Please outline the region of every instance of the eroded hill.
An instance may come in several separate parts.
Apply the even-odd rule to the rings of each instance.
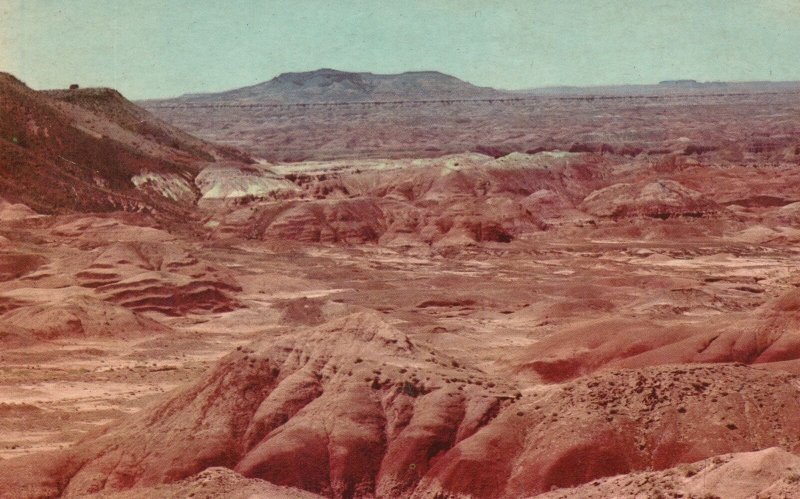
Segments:
[[[111,90],[97,89],[50,92],[45,93],[33,91],[11,75],[1,74],[0,79],[0,108],[3,118],[0,124],[0,195],[8,201],[20,202],[39,212],[133,211],[151,213],[177,213],[191,209],[197,196],[193,183],[199,165],[222,158],[248,160],[244,154],[200,141],[165,124]]]

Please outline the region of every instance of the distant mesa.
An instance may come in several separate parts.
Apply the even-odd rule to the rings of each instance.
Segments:
[[[707,87],[728,86],[728,83],[720,81],[702,82],[692,79],[679,79],[675,80],[664,80],[659,82],[659,85],[673,86],[692,87]]]
[[[416,71],[397,74],[375,74],[368,72],[349,72],[325,68],[307,72],[288,72],[262,83],[219,93],[197,94],[186,94],[174,99],[154,101],[150,103],[175,104],[190,103],[199,104],[222,103],[360,102],[395,100],[434,100],[494,98],[508,95],[492,88],[476,86],[452,76],[436,71]]]
[[[692,85],[701,84],[697,80],[691,79],[678,79],[676,80],[664,80],[659,82],[659,84],[664,85]]]

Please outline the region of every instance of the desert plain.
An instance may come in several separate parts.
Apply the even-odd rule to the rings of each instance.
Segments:
[[[294,103],[278,83],[239,94],[132,103],[111,89],[35,91],[8,74],[0,82],[0,497],[763,497],[798,497],[800,483],[800,85],[667,85],[534,95],[502,95],[428,73],[392,79],[390,91],[421,84],[434,96],[403,104],[384,96],[352,97],[370,78],[326,70],[283,77],[307,91]]]

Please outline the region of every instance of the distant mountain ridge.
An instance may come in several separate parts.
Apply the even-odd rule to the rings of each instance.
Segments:
[[[743,92],[748,93],[791,92],[800,90],[800,81],[747,81],[743,82],[713,81],[703,82],[691,79],[662,80],[656,84],[631,84],[584,86],[576,86],[566,85],[528,88],[508,91],[511,95],[524,96],[626,96],[667,95],[681,93],[697,94],[718,92],[727,93]]]
[[[284,73],[270,80],[250,86],[217,93],[197,94],[186,94],[174,99],[151,101],[146,103],[253,103],[352,102],[398,100],[479,99],[506,96],[505,92],[486,87],[479,87],[449,75],[435,71],[418,71],[395,74],[375,74],[367,72],[349,72],[326,68],[313,71]]]

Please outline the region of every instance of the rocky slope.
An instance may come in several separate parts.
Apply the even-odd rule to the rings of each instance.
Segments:
[[[14,251],[4,252],[0,257],[7,270],[0,294],[4,309],[0,319],[3,345],[24,344],[79,337],[96,337],[139,338],[172,331],[158,320],[141,315],[147,313],[172,316],[230,311],[240,306],[234,295],[242,289],[228,269],[192,255],[193,248],[165,231],[125,222],[118,219],[74,215],[67,217],[38,217],[35,221],[55,247],[45,247],[14,241]]]
[[[622,367],[636,368],[659,364],[740,362],[796,370],[800,359],[800,337],[797,333],[797,314],[800,301],[797,290],[792,289],[782,296],[775,298],[747,314],[733,313],[710,324],[693,324],[689,321],[664,326],[654,321],[627,319],[592,321],[565,328],[545,339],[518,356],[519,362],[517,369],[522,372],[533,372],[548,381],[561,381],[574,378],[603,368]]]
[[[719,210],[715,203],[696,191],[691,190],[672,180],[658,180],[644,185],[616,184],[606,187],[592,193],[583,200],[582,208],[589,213],[596,216],[618,218],[626,216],[644,216],[664,219],[676,216],[701,217]]]
[[[193,385],[175,392],[167,400],[93,435],[71,450],[47,457],[46,473],[27,474],[32,462],[26,459],[7,461],[0,475],[1,491],[74,497],[174,482],[213,466],[227,466],[246,476],[334,497],[468,495],[482,497],[519,497],[577,485],[611,475],[650,469],[663,469],[725,453],[748,451],[778,445],[797,453],[800,442],[794,429],[800,424],[799,384],[795,375],[757,370],[741,365],[683,365],[615,371],[584,377],[565,385],[523,390],[412,340],[372,313],[359,313],[277,339],[263,339],[229,354]]]
[[[24,481],[32,479],[37,483],[18,484],[14,470],[26,469],[24,461],[9,462],[0,478],[0,493],[28,490],[47,495],[62,493],[69,496],[170,482],[214,466],[228,466],[246,475],[329,495],[349,496],[378,492],[384,496],[410,493],[438,454],[477,431],[514,399],[515,391],[503,383],[489,381],[486,376],[413,342],[371,313],[361,313],[275,341],[271,339],[255,343],[230,354],[200,380],[165,403],[91,439],[63,457],[53,456],[47,479],[17,474]],[[159,446],[165,434],[181,445]]]
[[[314,170],[314,165],[275,165],[272,170],[297,184],[295,190],[283,189],[272,195],[265,194],[266,200],[251,199],[243,206],[214,212],[207,223],[217,235],[244,234],[252,238],[280,238],[308,242],[361,244],[376,243],[391,246],[423,245],[462,246],[483,242],[506,243],[547,228],[545,219],[554,213],[569,210],[603,178],[603,159],[590,155],[541,153],[536,155],[514,154],[497,159],[477,154],[454,155],[433,160],[397,162],[390,169],[378,162],[349,163],[321,165],[324,169]],[[287,196],[288,200],[275,202],[275,198]],[[253,187],[257,189],[260,181],[253,181]],[[248,191],[243,187],[238,190],[243,194]]]
[[[35,92],[9,74],[0,74],[0,112],[3,116],[0,132],[0,194],[7,202],[20,202],[41,213],[58,213],[80,211],[139,211],[177,214],[192,205],[197,196],[192,180],[201,164],[224,157],[246,160],[245,155],[200,141],[161,122],[145,111],[135,106],[113,90],[99,89],[50,92]]]
[[[547,499],[567,499],[572,498],[595,499],[611,497],[672,497],[745,499],[750,498],[795,497],[800,493],[800,458],[779,448],[769,448],[759,451],[721,455],[709,459],[656,472],[639,472],[596,481],[576,488],[559,490],[538,496]]]
[[[231,499],[321,499],[321,496],[295,488],[278,486],[266,481],[257,479],[247,479],[227,468],[211,467],[193,476],[173,484],[150,487],[127,491],[108,492],[93,494],[84,497],[95,499],[137,499],[143,497],[155,499],[183,499],[187,497],[223,497]]]
[[[196,164],[198,159],[212,162],[220,160],[238,161],[247,163],[251,160],[244,154],[234,149],[220,146],[201,140],[163,122],[144,109],[129,101],[116,90],[108,88],[81,88],[77,89],[44,91],[40,93],[59,102],[59,108],[73,119],[75,123],[93,132],[112,137],[117,141],[136,148],[149,155],[164,157],[175,163]],[[98,121],[98,117],[106,119]]]

